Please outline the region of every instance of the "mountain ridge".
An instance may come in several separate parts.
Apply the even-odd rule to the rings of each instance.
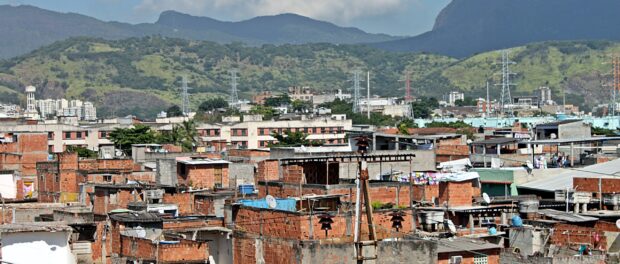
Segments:
[[[63,13],[26,5],[13,6],[7,5],[0,5],[0,36],[0,59],[21,55],[43,46],[72,37],[93,37],[114,40],[135,37],[141,37],[155,35],[193,40],[207,40],[223,44],[235,42],[242,42],[248,45],[278,44],[298,44],[327,42],[338,44],[369,43],[391,40],[401,38],[382,34],[376,34],[368,33],[356,28],[346,27],[341,27],[331,23],[297,15],[269,16],[258,17],[237,22],[227,22],[205,17],[192,16],[174,11],[166,11],[161,13],[159,19],[154,23],[145,23],[133,24],[111,21],[107,22],[85,15],[74,13]],[[200,22],[200,26],[195,26],[190,23],[173,23],[169,20]]]

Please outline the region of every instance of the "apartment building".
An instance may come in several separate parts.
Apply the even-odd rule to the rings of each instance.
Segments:
[[[312,119],[300,120],[275,120],[261,121],[262,120],[223,124],[205,124],[199,125],[198,130],[203,142],[208,145],[212,145],[225,141],[233,146],[233,148],[263,148],[268,147],[270,143],[275,143],[276,139],[270,135],[274,132],[281,134],[287,131],[297,132],[298,131],[308,134],[307,140],[318,141],[328,145],[345,144],[347,143],[345,131],[352,129],[352,120],[348,120],[342,116],[334,115]]]

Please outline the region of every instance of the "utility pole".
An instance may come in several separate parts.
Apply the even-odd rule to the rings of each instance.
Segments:
[[[371,72],[367,71],[367,118],[370,119],[370,73]]]
[[[191,89],[187,84],[187,79],[184,75],[182,78],[182,88],[181,86],[182,94],[182,111],[184,115],[185,116],[189,116],[190,110],[189,99],[189,95],[188,91]]]
[[[237,87],[239,77],[237,76],[238,70],[236,69],[231,69],[229,71],[231,82],[231,89],[229,101],[229,106],[232,107],[238,107],[238,103],[239,103]]]
[[[506,114],[510,116],[513,114],[511,110],[512,102],[511,94],[510,90],[510,86],[515,86],[510,80],[510,76],[516,74],[510,71],[510,64],[515,64],[515,62],[509,60],[509,50],[501,50],[501,60],[502,70],[501,68],[502,82],[499,84],[495,84],[502,87],[500,105],[500,112]]]
[[[369,175],[367,157],[366,155],[370,145],[370,139],[366,136],[363,135],[356,138],[357,142],[358,152],[361,155],[358,159],[358,172],[356,194],[356,201],[354,241],[355,243],[357,263],[362,263],[366,260],[370,260],[377,259],[377,239],[373,219],[373,209],[371,203],[371,198],[369,192]],[[362,218],[361,211],[361,205],[363,202],[366,215],[368,228],[368,240],[366,241],[362,240],[361,231]],[[374,256],[369,257],[365,257],[363,253],[363,248],[366,246],[374,246],[375,250]]]

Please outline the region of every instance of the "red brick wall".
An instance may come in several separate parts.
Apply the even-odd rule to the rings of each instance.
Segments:
[[[127,204],[134,201],[134,196],[131,189],[113,189],[95,188],[95,196],[93,208],[93,213],[97,215],[106,215],[109,211],[120,208],[127,208]],[[110,193],[114,192],[116,190],[116,203],[112,203],[110,197]],[[136,190],[137,193],[135,197],[136,201],[143,201],[138,193],[142,190]],[[108,197],[107,202],[106,201],[106,197]],[[106,189],[108,191],[106,194]]]
[[[48,160],[48,148],[47,133],[26,133],[22,134],[19,134],[17,142],[12,143],[0,144],[0,170],[18,170],[22,176],[32,176],[36,175],[36,163],[39,162]]]
[[[432,201],[432,197],[438,198],[439,196],[439,185],[414,185],[414,201]]]
[[[474,192],[471,181],[466,181],[462,182],[440,182],[439,187],[439,201],[442,206],[446,201],[449,206],[471,206]]]
[[[256,181],[275,181],[279,180],[279,168],[278,161],[276,160],[267,160],[259,162],[258,163]]]
[[[159,245],[159,261],[166,263],[183,263],[191,261],[194,262],[196,261],[207,260],[209,256],[209,251],[207,242],[199,242],[187,240],[180,240],[180,244]]]
[[[215,211],[214,204],[211,197],[205,196],[195,196],[194,199],[194,214],[205,215],[211,215],[215,214]]]
[[[599,192],[599,178],[579,178],[575,177],[573,180],[573,186],[579,186],[577,191],[597,193]],[[614,193],[619,192],[620,188],[620,179],[614,178],[602,178],[601,181],[601,188],[603,193]]]
[[[286,166],[281,166],[282,172],[282,181],[286,183],[298,183],[302,182],[303,174],[303,170],[301,166],[295,165],[284,165]]]
[[[438,253],[438,264],[450,264],[450,256],[463,256],[462,264],[474,264],[474,258],[475,254],[471,252],[462,251],[464,252],[442,253]],[[475,251],[487,255],[487,264],[499,264],[500,262],[499,256],[500,252],[500,249],[495,249],[491,250],[477,250]]]
[[[556,224],[554,227],[554,232],[551,238],[551,243],[562,245],[566,245],[569,241],[571,245],[582,243],[588,243],[594,245],[595,248],[601,247],[602,248],[606,248],[607,242],[604,233],[605,231],[612,232],[620,232],[614,223],[599,221],[592,226],[581,226],[569,224]],[[595,234],[599,234],[599,242],[595,242]]]
[[[191,193],[174,193],[176,194],[165,193],[163,199],[163,203],[173,204],[177,204],[179,209],[179,215],[192,215],[193,213],[193,203],[194,205],[193,196]]]
[[[235,238],[233,241],[233,264],[237,264],[256,263],[256,250],[255,239],[251,238]]]
[[[182,230],[190,228],[214,227],[223,227],[224,223],[223,219],[201,219],[197,218],[194,220],[184,220],[180,221],[174,220],[168,220],[164,221],[163,226],[164,230]]]
[[[222,187],[229,186],[229,180],[228,165],[221,165],[186,165],[186,175],[178,175],[179,184],[199,189],[213,189],[216,183],[215,172],[216,168],[221,168],[222,173],[221,184],[222,182]]]

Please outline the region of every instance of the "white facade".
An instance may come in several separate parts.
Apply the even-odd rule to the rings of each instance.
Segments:
[[[79,120],[93,121],[97,119],[96,109],[93,103],[89,102],[84,102],[80,100],[71,100],[69,101],[65,99],[45,99],[41,100],[36,100],[36,108],[39,112],[41,117],[45,118],[57,116],[67,116],[78,117]]]
[[[96,151],[103,145],[114,145],[106,136],[115,128],[120,126],[118,125],[95,126],[91,127],[62,124],[40,124],[30,125],[24,124],[22,125],[0,125],[0,133],[38,132],[48,133],[48,146],[51,152],[59,153],[64,151],[67,146],[81,146]],[[106,137],[103,137],[104,133]]]
[[[452,106],[454,106],[456,101],[459,100],[464,100],[464,93],[455,91],[451,92],[450,91],[448,98],[448,104]]]
[[[352,129],[352,120],[343,119],[339,116],[329,116],[308,120],[258,121],[245,122],[233,124],[203,124],[198,127],[199,133],[201,133],[203,142],[208,144],[212,141],[225,141],[234,146],[253,149],[267,147],[268,142],[273,142],[276,140],[271,135],[272,132],[284,133],[284,131],[300,131],[308,134],[307,140],[323,141],[326,144],[342,144],[346,142],[346,131]]]
[[[77,263],[71,251],[68,241],[71,231],[37,232],[27,232],[2,232],[2,245],[1,249],[2,255],[2,260],[8,263],[23,264],[56,263],[61,264],[65,263],[70,264]]]

